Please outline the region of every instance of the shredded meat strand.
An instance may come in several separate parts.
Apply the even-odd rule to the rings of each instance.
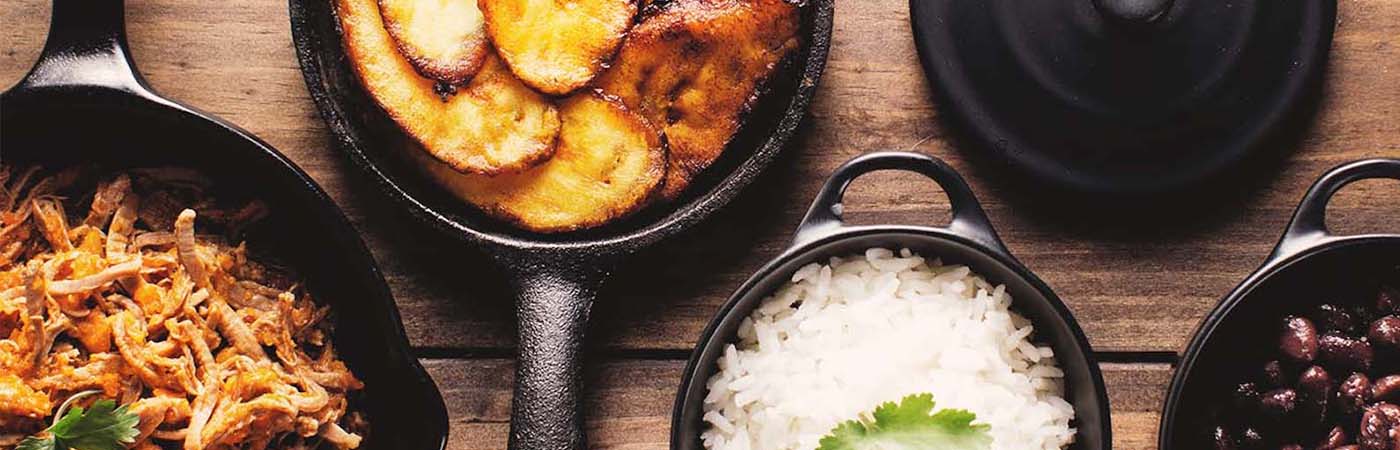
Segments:
[[[258,201],[226,206],[206,194],[210,184],[197,172],[169,168],[133,171],[112,176],[88,192],[72,192],[90,172],[73,169],[47,175],[44,170],[0,165],[0,448],[41,431],[64,400],[78,391],[99,390],[100,396],[124,403],[139,419],[137,439],[128,448],[144,450],[178,447],[187,450],[290,448],[354,449],[361,445],[368,425],[351,400],[364,385],[337,356],[328,336],[332,333],[328,308],[317,304],[293,277],[249,260],[244,246],[224,242],[268,212]],[[86,203],[86,213],[69,217],[65,210],[79,210]]]
[[[94,195],[89,212],[83,223],[93,227],[101,227],[118,207],[131,188],[130,177],[125,174],[120,174],[109,182],[101,186]]]
[[[203,287],[208,285],[209,279],[204,263],[199,259],[198,246],[194,233],[194,226],[196,215],[195,211],[191,209],[184,209],[177,217],[174,224],[175,232],[175,239],[180,261],[196,286]]]
[[[114,214],[109,227],[105,247],[108,258],[120,258],[125,255],[137,217],[137,210],[139,206],[139,197],[133,194],[126,194]]]
[[[175,234],[167,232],[148,232],[137,235],[130,243],[134,251],[146,248],[144,247],[170,245],[175,243]]]
[[[95,274],[77,279],[53,281],[48,283],[48,295],[60,295],[84,293],[101,288],[122,278],[136,276],[142,264],[141,259],[138,257],[109,267]]]
[[[68,236],[68,229],[61,202],[54,198],[31,199],[31,205],[34,217],[38,218],[38,225],[45,238],[56,251],[64,252],[72,250],[73,246]]]

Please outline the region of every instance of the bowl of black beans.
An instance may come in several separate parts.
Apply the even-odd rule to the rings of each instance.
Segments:
[[[1340,236],[1330,233],[1325,226],[1325,208],[1330,197],[1348,183],[1367,178],[1400,178],[1400,160],[1377,159],[1345,164],[1325,174],[1307,193],[1275,250],[1261,267],[1224,298],[1204,320],[1182,358],[1167,396],[1159,431],[1160,450],[1220,450],[1400,450],[1400,235],[1378,234]]]
[[[1261,418],[1253,423],[1218,416],[1218,424],[1209,429],[1213,447],[1223,449],[1256,447],[1269,441],[1268,433],[1285,440],[1291,433],[1299,440],[1270,448],[1291,449],[1343,449],[1400,450],[1400,381],[1400,316],[1400,289],[1383,284],[1376,293],[1374,306],[1324,303],[1306,315],[1289,315],[1281,321],[1275,358],[1265,362],[1256,374],[1246,374],[1230,393],[1230,407],[1236,411],[1257,411]],[[1285,429],[1268,429],[1269,425],[1289,426]]]

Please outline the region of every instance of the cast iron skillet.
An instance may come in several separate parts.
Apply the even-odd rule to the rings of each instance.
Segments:
[[[211,176],[221,194],[262,198],[271,208],[270,222],[257,227],[263,231],[247,237],[251,252],[271,254],[305,278],[309,290],[334,308],[336,349],[366,385],[362,403],[372,424],[365,449],[442,449],[448,432],[447,415],[437,388],[410,352],[393,300],[369,252],[337,207],[307,175],[265,143],[238,127],[153,93],[135,70],[126,43],[123,0],[54,0],[49,38],[38,62],[18,85],[0,95],[0,158],[6,164],[39,164],[47,167],[95,163],[105,168],[175,166],[195,168]]]
[[[1070,312],[1050,288],[1020,263],[1006,249],[965,181],[941,160],[916,153],[880,152],[859,156],[837,169],[821,190],[796,231],[793,245],[759,270],[736,290],[701,336],[685,370],[673,414],[671,444],[673,450],[703,450],[699,435],[706,428],[701,420],[707,381],[716,370],[716,364],[726,345],[734,341],[740,323],[759,303],[791,278],[792,274],[803,266],[835,256],[857,254],[874,247],[894,249],[907,248],[926,256],[937,256],[949,263],[968,265],[991,282],[1005,284],[1014,301],[1013,308],[1034,322],[1036,341],[1050,343],[1066,376],[1066,399],[1074,406],[1078,431],[1072,450],[1111,450],[1110,409],[1101,373],[1088,341]],[[846,226],[842,221],[842,196],[852,180],[867,173],[882,170],[913,171],[935,180],[950,198],[952,213],[951,223],[945,228],[901,225]]]
[[[1159,448],[1165,450],[1208,448],[1205,424],[1208,413],[1240,378],[1238,374],[1255,373],[1265,357],[1247,357],[1276,348],[1277,326],[1285,315],[1301,312],[1325,302],[1339,302],[1362,297],[1362,290],[1375,287],[1383,271],[1400,265],[1400,235],[1378,234],[1338,236],[1329,233],[1325,224],[1325,210],[1330,198],[1345,185],[1358,180],[1377,178],[1400,179],[1400,159],[1373,159],[1344,164],[1328,172],[1312,186],[1303,199],[1279,242],[1262,266],[1225,297],[1204,320],[1188,347],[1174,376],[1165,404],[1159,431]]]
[[[529,233],[488,217],[443,192],[397,155],[402,136],[385,114],[365,93],[348,64],[331,2],[320,0],[289,0],[293,39],[309,90],[341,149],[374,180],[378,188],[430,226],[482,248],[502,267],[517,294],[518,350],[510,443],[511,449],[581,449],[585,446],[578,400],[580,354],[589,309],[603,280],[621,257],[683,230],[725,204],[767,166],[798,126],[824,67],[832,29],[833,0],[808,0],[801,10],[801,46],[771,78],[745,123],[721,158],[671,205],[653,207],[635,217],[594,230],[556,235]]]

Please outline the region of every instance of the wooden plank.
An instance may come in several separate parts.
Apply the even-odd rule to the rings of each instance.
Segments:
[[[1134,227],[1093,222],[1095,218],[1037,210],[1035,191],[1012,189],[1005,180],[1013,175],[971,160],[947,138],[914,55],[905,0],[838,0],[835,35],[827,73],[799,139],[756,184],[725,210],[693,231],[633,257],[619,269],[594,312],[593,345],[619,349],[687,349],[733,287],[784,247],[801,212],[823,178],[844,159],[873,149],[913,149],[945,158],[970,180],[1011,250],[1063,296],[1100,351],[1178,351],[1213,302],[1262,261],[1306,186],[1328,167],[1357,158],[1400,155],[1400,0],[1353,0],[1342,3],[1326,93],[1316,121],[1278,167],[1262,167],[1251,176],[1259,181],[1231,189],[1209,208]],[[127,13],[134,55],[152,85],[162,93],[225,117],[258,134],[290,156],[326,188],[365,235],[396,294],[413,342],[422,348],[499,348],[513,346],[512,301],[488,260],[411,222],[379,194],[333,149],[302,82],[292,50],[285,1],[185,2],[174,0],[129,0]],[[860,183],[848,202],[854,220],[864,223],[935,223],[948,205],[930,185],[906,176],[878,175]],[[0,12],[0,84],[17,80],[37,56],[47,25],[47,0],[5,0]],[[1332,208],[1333,224],[1344,230],[1395,231],[1400,192],[1394,183],[1367,183],[1347,191]]]
[[[664,360],[610,360],[590,365],[587,376],[588,393],[585,399],[586,431],[593,449],[632,450],[667,448],[672,407],[684,362]],[[442,390],[451,418],[452,429],[448,447],[452,450],[500,449],[504,447],[508,432],[513,364],[508,360],[425,359],[424,363]],[[1147,450],[1156,448],[1157,411],[1163,400],[1162,396],[1171,374],[1171,367],[1164,364],[1113,364],[1102,365],[1113,409],[1114,448],[1121,450]]]

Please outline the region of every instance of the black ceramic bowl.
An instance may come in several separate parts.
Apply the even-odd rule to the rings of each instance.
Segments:
[[[717,361],[726,345],[734,341],[740,323],[762,300],[790,280],[793,273],[804,265],[834,257],[860,253],[869,248],[909,249],[929,257],[938,257],[949,264],[964,264],[993,283],[1004,284],[1014,300],[1013,309],[1034,322],[1036,341],[1050,344],[1066,376],[1066,398],[1074,407],[1078,432],[1073,450],[1106,450],[1112,447],[1109,404],[1102,377],[1087,339],[1067,308],[1048,286],[1017,261],[1002,244],[966,183],[948,166],[938,159],[915,153],[880,152],[861,156],[839,167],[823,187],[798,228],[793,245],[742,284],[703,333],[683,375],[673,416],[671,443],[672,450],[702,450],[699,436],[705,427],[702,422],[703,400],[707,393],[706,381],[717,371]],[[936,181],[951,199],[952,221],[946,228],[901,225],[847,226],[841,222],[842,196],[850,182],[858,176],[877,170],[905,170],[919,173]]]
[[[1400,160],[1376,159],[1345,164],[1330,171],[1314,184],[1305,196],[1277,246],[1261,267],[1224,298],[1206,318],[1190,343],[1174,377],[1165,404],[1159,431],[1159,448],[1165,450],[1189,450],[1209,448],[1208,433],[1210,412],[1233,386],[1259,371],[1262,365],[1276,353],[1279,324],[1285,315],[1304,313],[1323,303],[1359,302],[1366,298],[1374,300],[1375,290],[1384,273],[1400,264],[1400,235],[1375,234],[1352,236],[1337,236],[1329,234],[1325,225],[1325,209],[1332,195],[1352,181],[1374,178],[1400,179]]]
[[[55,0],[49,39],[37,66],[16,86],[0,96],[0,160],[7,164],[53,167],[90,163],[112,171],[130,167],[173,166],[194,168],[213,177],[219,195],[264,199],[271,209],[270,220],[247,238],[251,253],[269,255],[298,273],[314,296],[333,307],[335,349],[366,386],[356,406],[367,413],[371,427],[362,449],[434,450],[443,448],[448,430],[447,417],[440,393],[410,351],[392,297],[367,248],[329,197],[303,172],[261,140],[228,123],[153,93],[133,68],[126,49],[122,0]]]

